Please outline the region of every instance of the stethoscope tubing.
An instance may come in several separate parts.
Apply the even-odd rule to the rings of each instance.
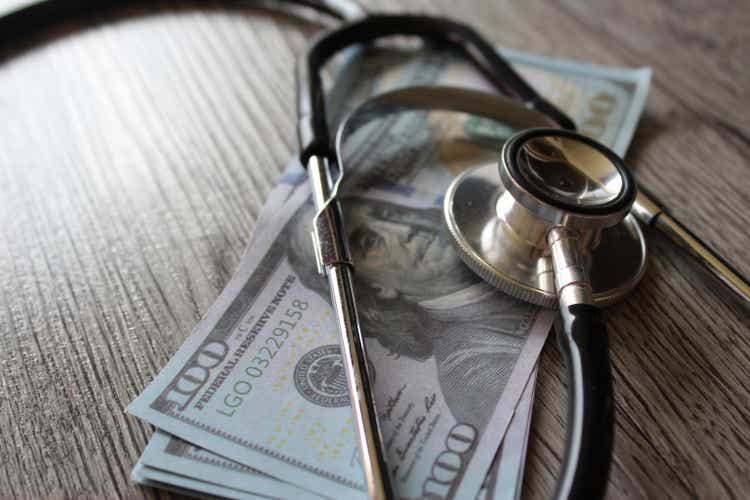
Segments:
[[[43,30],[57,26],[63,21],[89,16],[93,13],[100,13],[105,10],[132,6],[139,3],[145,5],[152,3],[145,0],[40,0],[11,11],[0,17],[0,47],[5,47],[10,43],[19,41]],[[342,21],[350,21],[366,16],[366,11],[358,4],[351,0],[274,0],[274,3],[301,6],[309,8]],[[202,0],[200,4],[231,5],[253,5],[260,6],[267,5],[268,1],[256,0]],[[195,0],[166,0],[170,3],[177,5],[196,5]]]
[[[607,488],[614,437],[614,403],[607,331],[601,317],[601,310],[596,306],[585,304],[577,304],[561,308],[556,328],[558,343],[566,362],[568,374],[568,409],[566,447],[554,499],[590,499],[603,498]]]

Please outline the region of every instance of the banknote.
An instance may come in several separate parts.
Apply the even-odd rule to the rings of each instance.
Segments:
[[[551,325],[551,314],[496,292],[473,275],[459,261],[440,226],[440,207],[412,196],[403,205],[371,198],[344,200],[358,269],[360,310],[375,378],[375,391],[392,475],[400,497],[418,497],[430,493],[429,488],[445,488],[460,496],[468,480],[475,482],[468,495],[478,491]],[[300,184],[275,223],[266,226],[272,234],[255,236],[257,248],[247,254],[241,269],[207,316],[158,377],[130,407],[131,412],[170,433],[246,465],[329,496],[348,497],[364,489],[348,399],[325,282],[316,273],[309,244],[309,223],[314,213],[306,184]],[[456,478],[452,483],[433,477],[437,469]]]
[[[282,489],[264,482],[275,480],[264,474],[201,448],[157,429],[132,474],[133,479],[143,485],[167,488],[183,493],[231,498],[265,498],[264,493],[273,490],[282,493]],[[510,423],[502,444],[477,496],[477,500],[516,500],[520,493],[536,376],[536,368],[528,381]],[[283,498],[324,498],[306,490],[289,486]]]
[[[535,368],[532,373],[523,392],[497,455],[490,468],[479,492],[476,500],[518,500],[521,496],[525,461],[530,428],[537,372],[538,368]]]
[[[152,386],[130,407],[134,413],[195,443],[280,477],[305,484],[322,493],[344,496],[361,487],[358,459],[351,432],[350,415],[343,419],[325,408],[345,406],[345,381],[321,375],[335,373],[335,337],[325,299],[312,278],[293,266],[292,240],[283,230],[275,237],[253,239],[260,244],[242,259],[255,265],[241,270],[188,341]],[[465,359],[451,359],[446,353],[463,347],[445,341],[456,336],[469,303],[485,306],[483,286],[456,275],[435,284],[438,297],[418,297],[425,284],[404,291],[372,279],[362,294],[372,304],[374,332],[367,343],[376,373],[399,374],[413,385],[376,377],[376,397],[381,407],[393,409],[381,417],[392,420],[386,430],[389,455],[402,497],[420,496],[437,483],[430,475],[438,456],[459,457],[461,474],[443,494],[469,494],[478,490],[536,358],[521,354],[538,352],[539,339],[531,342],[534,322],[542,329],[538,311],[525,310],[523,304],[497,305],[507,324],[505,345],[484,345]],[[392,197],[371,196],[366,203],[352,203],[346,217],[373,217],[395,235],[406,226],[435,226],[437,219],[428,212],[435,199],[411,191],[400,204]],[[471,389],[474,381],[460,372],[475,364],[472,355],[489,359],[514,350],[525,361],[523,377],[516,362],[509,373],[489,377],[512,391],[499,391],[494,409],[474,403],[467,406],[455,389]],[[383,78],[363,78],[372,93],[393,86],[446,81],[457,74],[456,63],[438,54],[424,54],[406,63],[399,71],[387,70]],[[593,95],[591,88],[612,85],[621,90],[632,84],[625,112],[611,112],[599,133],[604,135],[616,118],[619,124],[611,145],[623,136],[632,137],[632,110],[639,107],[637,91],[643,89],[644,74],[620,74],[611,81],[570,69],[575,81],[588,84],[577,96]],[[282,185],[286,222],[310,216],[301,212],[307,195],[297,183],[297,173],[291,170]],[[390,184],[407,183],[426,175],[425,163],[445,169],[445,156],[414,163],[406,175]],[[367,250],[364,262],[372,261],[372,268],[385,264],[377,253],[378,235],[360,233],[361,246]],[[418,310],[390,310],[393,293],[417,303]],[[477,441],[469,457],[449,447],[468,439],[469,433]],[[420,235],[423,253],[432,244],[449,248],[436,235]],[[549,72],[560,88],[571,84],[562,70]],[[286,324],[273,325],[274,313],[286,303]],[[441,327],[436,342],[419,333],[432,329],[436,321]],[[365,62],[362,71],[387,65],[389,54],[379,61]],[[482,124],[466,123],[464,129],[486,135]],[[571,102],[589,102],[566,91],[559,92]],[[384,323],[380,310],[398,319],[389,325]],[[292,383],[306,402],[290,401],[295,394]],[[497,414],[504,392],[508,395],[501,416]],[[257,367],[244,358],[262,352],[265,357],[255,356]],[[394,335],[395,326],[404,328],[408,335]],[[414,127],[421,122],[411,119],[402,128]],[[357,150],[370,149],[368,142],[360,141]],[[353,88],[353,102],[364,90]],[[224,415],[230,422],[218,423],[216,415]],[[431,258],[438,263],[444,263],[437,251]],[[294,327],[308,330],[295,338]],[[241,414],[244,426],[230,419]],[[405,324],[412,315],[420,324]],[[268,227],[286,227],[280,220]],[[420,375],[427,364],[430,377]],[[440,186],[444,182],[428,183],[419,186]],[[487,325],[474,324],[473,329],[480,331]],[[540,71],[530,63],[527,72]],[[282,353],[283,343],[294,347]],[[444,318],[449,312],[454,324]],[[294,199],[293,190],[303,194]]]

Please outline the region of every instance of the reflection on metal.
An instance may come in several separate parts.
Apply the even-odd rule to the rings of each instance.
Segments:
[[[564,202],[573,200],[582,205],[594,205],[614,200],[620,193],[623,187],[622,178],[607,157],[597,150],[579,141],[564,137],[545,137],[533,137],[520,147],[518,155],[519,171],[526,181],[547,192],[549,196]]]

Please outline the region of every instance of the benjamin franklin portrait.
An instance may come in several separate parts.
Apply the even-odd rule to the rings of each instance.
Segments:
[[[536,308],[497,292],[479,279],[458,259],[443,225],[440,208],[419,209],[368,199],[343,199],[342,203],[355,269],[355,284],[362,328],[365,336],[374,338],[394,356],[405,356],[420,362],[434,356],[438,369],[437,378],[451,412],[458,421],[483,429],[497,404],[536,315]],[[315,271],[310,236],[313,208],[308,202],[292,220],[289,237],[288,259],[304,284],[329,301],[328,282]]]

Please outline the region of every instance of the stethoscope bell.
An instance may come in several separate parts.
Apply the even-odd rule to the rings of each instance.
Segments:
[[[444,203],[444,216],[458,252],[464,263],[490,284],[519,299],[547,307],[554,307],[558,299],[555,279],[554,244],[553,240],[562,236],[574,238],[578,256],[562,255],[562,260],[573,258],[588,275],[594,303],[604,306],[617,301],[634,288],[644,274],[646,259],[645,240],[638,224],[629,212],[636,194],[634,181],[618,156],[602,145],[578,133],[557,129],[531,129],[516,134],[505,143],[500,156],[499,175],[494,165],[483,166],[461,173],[448,188]],[[566,269],[557,269],[557,274],[566,273]]]

